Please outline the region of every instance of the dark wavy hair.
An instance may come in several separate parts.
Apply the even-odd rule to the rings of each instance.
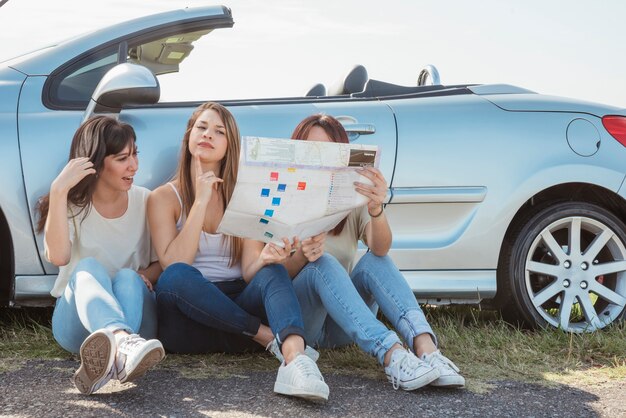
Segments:
[[[68,194],[68,203],[79,209],[77,213],[73,213],[74,218],[83,213],[88,214],[91,207],[92,198],[98,177],[104,166],[105,157],[120,153],[130,144],[135,145],[136,137],[134,129],[129,125],[107,116],[97,116],[87,120],[76,130],[71,144],[68,161],[79,157],[88,157],[94,165],[95,174],[88,175],[70,190]],[[39,199],[36,209],[38,215],[37,232],[41,233],[44,229],[49,209],[49,193]]]
[[[301,121],[294,130],[291,136],[292,139],[301,140],[307,140],[311,129],[316,126],[322,128],[333,142],[342,143],[349,143],[349,140],[346,131],[339,121],[330,115],[320,114],[314,114]],[[329,233],[332,235],[338,235],[342,232],[347,220],[347,216],[337,224]]]

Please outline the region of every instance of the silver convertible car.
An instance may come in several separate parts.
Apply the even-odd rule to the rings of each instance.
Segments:
[[[364,66],[356,66],[332,86],[315,85],[298,96],[262,99],[219,100],[233,112],[244,135],[287,137],[302,118],[319,111],[338,117],[354,142],[379,145],[383,151],[380,167],[390,184],[386,210],[395,237],[390,254],[420,301],[430,304],[484,304],[501,310],[505,318],[537,326],[550,326],[576,332],[597,330],[624,318],[626,303],[626,110],[585,102],[541,95],[512,85],[443,85],[434,66],[423,69],[415,86],[402,86],[369,78]],[[161,96],[163,83],[173,74],[183,74],[188,61],[204,41],[227,35],[234,22],[228,7],[216,6],[167,12],[118,24],[0,63],[0,177],[4,183],[0,191],[0,305],[39,305],[52,303],[49,292],[58,270],[43,258],[42,237],[34,233],[34,207],[66,162],[72,134],[84,119],[99,113],[113,114],[135,127],[141,154],[137,183],[153,189],[173,174],[186,121],[199,102],[216,98],[199,86],[194,90],[206,98],[166,101]]]

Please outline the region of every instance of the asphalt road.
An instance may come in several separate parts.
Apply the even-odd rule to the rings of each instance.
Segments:
[[[412,392],[395,391],[387,381],[359,377],[325,374],[331,390],[330,399],[325,403],[313,403],[277,395],[272,392],[275,372],[254,372],[243,374],[232,374],[226,378],[184,378],[176,370],[160,369],[152,370],[138,382],[121,385],[117,382],[110,383],[92,396],[84,396],[75,389],[69,380],[79,362],[71,360],[31,360],[15,365],[15,371],[0,372],[0,417],[141,417],[145,416],[182,417],[243,417],[270,416],[343,417],[347,416],[370,417],[437,417],[441,416],[484,417],[626,417],[626,381],[585,388],[573,388],[565,386],[552,387],[514,382],[494,382],[489,392],[480,394],[465,390],[451,390],[428,388]]]

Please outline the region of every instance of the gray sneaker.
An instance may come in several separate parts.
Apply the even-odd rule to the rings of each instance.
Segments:
[[[430,383],[433,386],[442,387],[461,388],[465,386],[465,378],[459,374],[460,370],[453,362],[446,357],[438,350],[432,353],[423,355],[422,360],[439,371],[440,377]]]
[[[274,387],[274,392],[285,395],[298,397],[310,400],[327,400],[329,395],[329,387],[325,382],[316,364],[312,359],[305,355],[299,354],[296,358],[287,365],[283,362],[279,368],[276,381]]]
[[[116,371],[116,378],[122,383],[134,380],[142,376],[151,367],[152,367],[165,358],[165,352],[161,342],[155,339],[147,340],[136,334],[130,334],[122,339],[117,347],[116,363],[115,367]]]
[[[90,395],[105,385],[115,375],[114,364],[116,343],[114,335],[110,330],[104,329],[100,329],[89,335],[81,345],[80,350],[81,365],[72,378],[77,389],[83,394]]]
[[[418,358],[413,353],[403,349],[397,349],[392,353],[389,365],[385,368],[385,372],[394,389],[400,388],[407,391],[414,390],[429,384],[438,378],[440,375],[439,371]]]
[[[266,347],[266,350],[270,352],[282,363],[284,362],[284,358],[279,348],[279,346],[277,341],[275,337]],[[307,345],[305,348],[304,354],[310,358],[315,362],[319,359],[319,352]]]

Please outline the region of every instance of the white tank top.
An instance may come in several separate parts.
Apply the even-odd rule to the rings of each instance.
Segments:
[[[239,262],[230,268],[229,263],[231,259],[229,242],[223,234],[212,234],[201,231],[197,253],[192,266],[199,270],[206,279],[213,282],[230,281],[242,278],[241,266]],[[182,229],[184,218],[184,210],[181,198],[175,186],[171,183],[166,183],[170,185],[175,192],[181,206],[181,213],[176,225],[178,232]]]

